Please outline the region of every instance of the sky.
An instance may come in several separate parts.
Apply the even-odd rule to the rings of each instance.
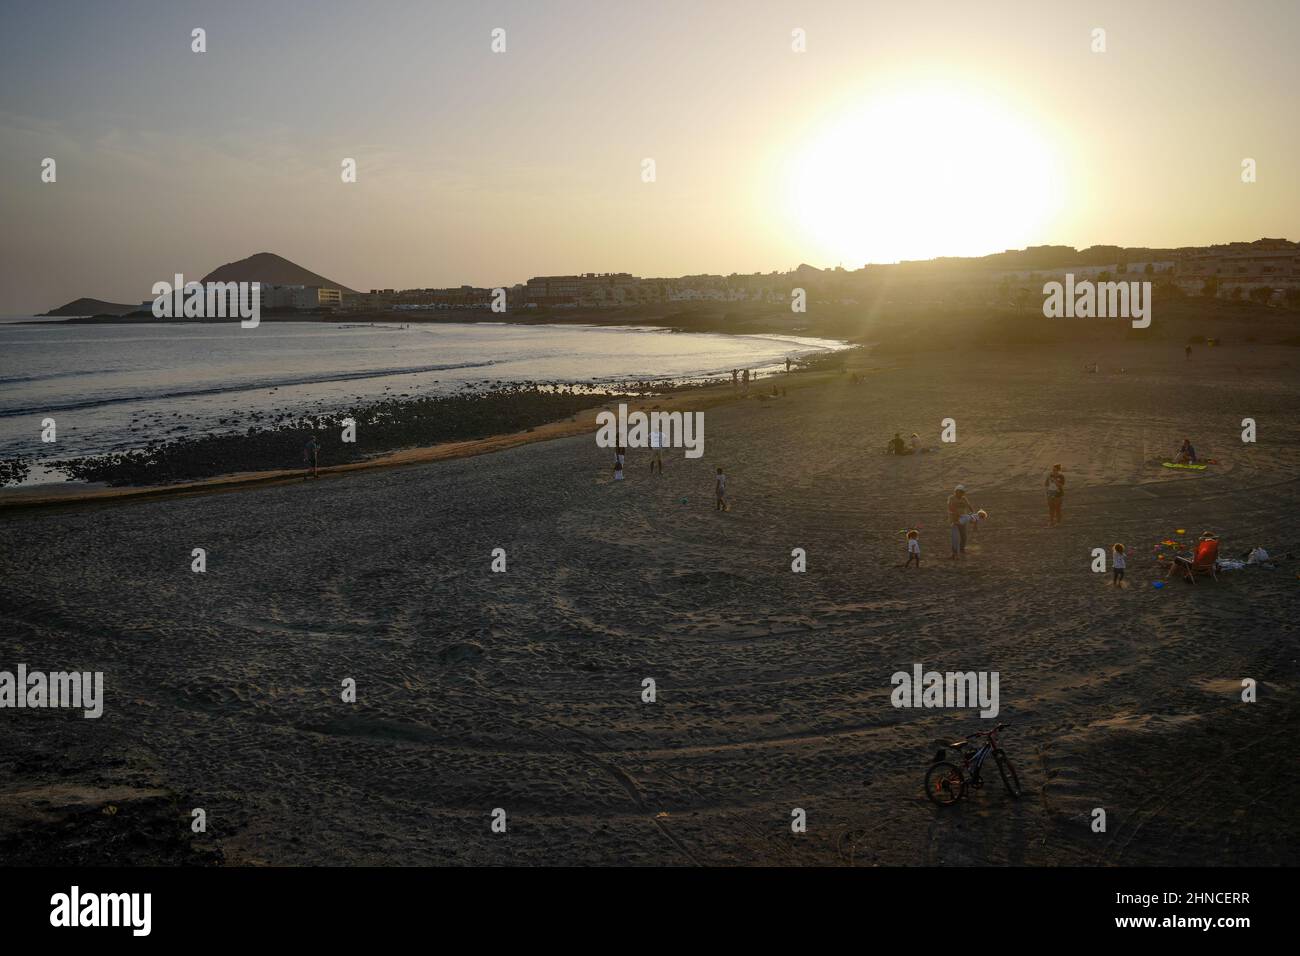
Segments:
[[[177,272],[196,279],[223,263],[268,250],[355,289],[514,284],[535,275],[617,270],[647,276],[787,270],[803,262],[822,267],[994,252],[1037,244],[1174,246],[1300,235],[1299,4],[1293,0],[1171,0],[980,2],[541,0],[494,2],[293,0],[4,2],[0,15],[0,315],[39,312],[80,296],[138,303]],[[193,28],[206,30],[206,53],[191,51]],[[356,160],[356,182],[342,182],[342,162]],[[44,159],[55,159],[56,182],[42,182]],[[1244,159],[1255,160],[1255,182],[1241,182]],[[496,28],[504,30],[505,52],[491,50]]]

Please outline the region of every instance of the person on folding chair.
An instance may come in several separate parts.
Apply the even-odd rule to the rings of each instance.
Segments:
[[[1217,537],[1214,533],[1207,531],[1201,534],[1197,547],[1192,556],[1176,556],[1171,564],[1167,577],[1171,576],[1175,570],[1179,571],[1185,579],[1194,583],[1196,574],[1208,574],[1217,581],[1216,563],[1219,543]]]

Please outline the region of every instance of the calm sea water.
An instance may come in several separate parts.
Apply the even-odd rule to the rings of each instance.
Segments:
[[[152,439],[248,429],[251,413],[324,411],[385,397],[450,393],[469,383],[540,382],[595,384],[651,379],[689,381],[729,374],[731,369],[772,370],[790,358],[844,346],[831,340],[774,335],[679,334],[660,329],[470,324],[361,326],[268,322],[247,331],[234,324],[199,326],[169,325],[72,326],[50,323],[24,325],[0,322],[0,459],[22,455],[40,460],[139,448]],[[41,422],[48,417],[57,421],[57,443],[41,443]],[[64,479],[34,467],[31,482]]]

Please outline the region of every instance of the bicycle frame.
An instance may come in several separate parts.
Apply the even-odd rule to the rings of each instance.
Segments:
[[[964,762],[964,769],[968,770],[972,780],[979,780],[982,767],[983,764],[993,749],[993,744],[991,741],[985,743],[972,755],[967,756]]]
[[[941,749],[936,755],[925,780],[927,797],[941,806],[951,806],[965,795],[968,786],[977,789],[982,787],[982,769],[991,755],[996,763],[1004,785],[1013,799],[1019,799],[1022,793],[1018,777],[1010,761],[998,744],[998,735],[1007,725],[999,724],[993,730],[972,734]],[[955,752],[952,757],[945,756],[948,749]],[[933,776],[938,769],[943,771],[937,778]]]
[[[977,781],[981,779],[980,775],[983,764],[987,759],[997,748],[997,738],[998,730],[996,729],[985,733],[974,735],[986,737],[985,742],[972,754],[963,754],[963,769],[969,773],[971,779]]]

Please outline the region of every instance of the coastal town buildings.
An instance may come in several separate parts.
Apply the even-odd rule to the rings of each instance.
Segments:
[[[1277,304],[1292,303],[1300,292],[1300,244],[1282,239],[1262,239],[1207,247],[1155,249],[1095,246],[1080,250],[1065,246],[1042,246],[974,258],[951,258],[868,265],[856,270],[814,268],[805,264],[783,272],[646,278],[623,272],[534,276],[525,282],[494,288],[467,285],[410,289],[376,288],[362,293],[330,286],[261,284],[261,307],[270,311],[489,311],[500,299],[497,289],[504,289],[507,311],[624,308],[663,303],[758,303],[775,306],[790,302],[794,289],[804,290],[807,301],[849,306],[876,297],[937,303],[1015,301],[1070,273],[1078,280],[1104,281],[1121,278],[1171,283],[1189,295],[1215,295]]]
[[[1266,288],[1272,290],[1274,297],[1285,294],[1286,290],[1300,288],[1300,244],[1285,240],[1264,239],[1251,243],[1232,243],[1197,251],[1178,260],[1174,281],[1183,291],[1193,294],[1205,293],[1207,281],[1219,296],[1249,295],[1256,290]]]

